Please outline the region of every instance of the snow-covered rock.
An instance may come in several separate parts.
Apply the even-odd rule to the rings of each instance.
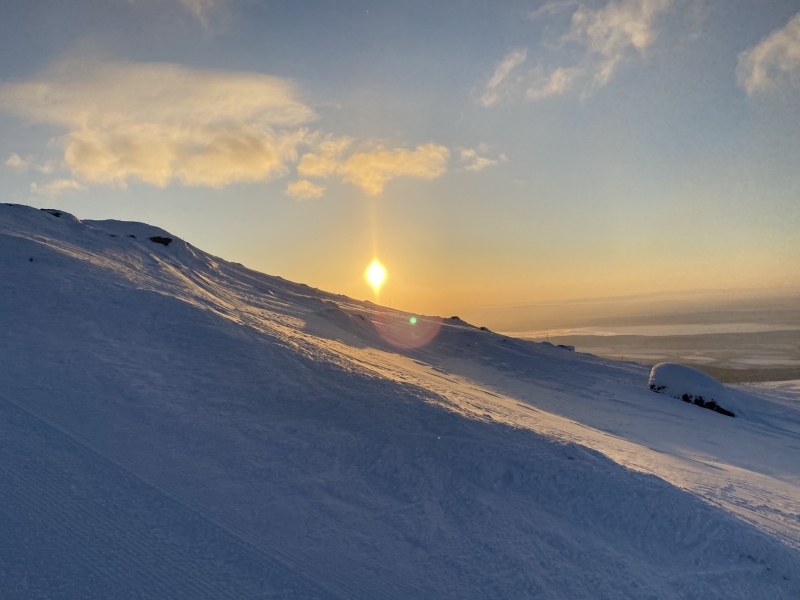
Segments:
[[[651,390],[729,416],[735,416],[733,409],[737,404],[724,385],[711,376],[694,368],[679,364],[666,362],[654,366],[651,371],[648,383]]]

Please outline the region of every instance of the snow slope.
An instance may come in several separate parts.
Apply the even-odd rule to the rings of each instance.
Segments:
[[[800,405],[787,391],[740,387],[728,390],[748,410],[735,420],[647,390],[649,369],[482,331],[461,321],[406,314],[264,275],[208,255],[167,232],[144,224],[84,221],[16,205],[0,205],[0,596],[5,599],[58,598],[514,598],[799,598],[800,592]],[[154,236],[173,238],[168,247],[148,240]]]

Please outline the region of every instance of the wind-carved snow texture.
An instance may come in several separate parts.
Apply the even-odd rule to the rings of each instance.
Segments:
[[[163,230],[138,223],[80,221],[68,214],[0,204],[0,583],[3,599],[165,598],[557,599],[800,598],[800,422],[797,395],[783,389],[725,388],[747,410],[733,419],[655,394],[647,388],[649,369],[498,335],[457,320],[411,315],[264,275],[206,254]],[[152,237],[171,238],[169,246],[152,242]]]
[[[724,415],[734,417],[735,413],[730,410],[734,407],[735,402],[726,389],[724,385],[711,376],[691,367],[673,363],[661,363],[654,366],[650,374],[648,385],[651,390],[716,412]],[[742,408],[736,407],[741,416]]]

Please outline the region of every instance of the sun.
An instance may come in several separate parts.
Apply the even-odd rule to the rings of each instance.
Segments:
[[[386,278],[386,270],[377,259],[374,259],[367,269],[365,275],[367,280],[374,289],[376,294],[379,292],[381,286]]]

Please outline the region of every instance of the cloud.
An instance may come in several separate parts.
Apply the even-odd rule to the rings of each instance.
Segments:
[[[490,158],[484,155],[490,150],[490,146],[482,143],[475,148],[464,148],[460,150],[459,155],[460,162],[465,163],[464,170],[477,172],[482,170],[487,167],[496,165],[500,163],[509,160],[505,154],[500,154],[495,158]]]
[[[229,0],[177,0],[181,4],[201,22],[205,28],[208,28],[210,14],[216,9],[231,1]]]
[[[527,55],[519,49],[513,50],[499,63],[492,78],[488,81],[481,101],[484,106],[490,106],[502,99],[535,101],[577,90],[586,95],[608,84],[621,63],[634,57],[641,56],[657,37],[656,19],[681,0],[610,0],[603,8],[593,9],[580,4],[572,14],[570,28],[561,38],[555,49],[559,51],[570,44],[582,47],[581,57],[576,63],[568,66],[562,65],[546,68],[541,63],[531,69],[521,69]],[[547,17],[577,5],[577,2],[555,2],[544,5],[530,16],[537,18]]]
[[[77,183],[125,186],[133,180],[164,188],[175,181],[190,186],[222,187],[239,182],[261,181],[288,174],[289,165],[298,161],[298,148],[309,147],[314,150],[303,155],[296,170],[301,178],[335,176],[360,187],[370,194],[380,193],[387,182],[397,177],[436,178],[447,169],[449,149],[431,142],[412,150],[373,145],[362,151],[351,151],[355,138],[331,136],[306,128],[318,116],[301,100],[296,86],[290,80],[258,74],[194,69],[167,63],[110,63],[70,60],[59,63],[27,81],[0,84],[0,109],[35,123],[52,125],[63,129],[55,142],[63,151],[62,161],[49,161],[36,168],[49,174],[59,164]],[[292,183],[286,192],[292,195],[322,193],[308,181]],[[19,156],[8,164],[21,167]]]
[[[287,184],[286,194],[297,199],[319,198],[324,194],[325,188],[315,184],[307,180],[298,180]]]
[[[593,10],[582,6],[573,14],[571,29],[564,39],[568,41],[574,41],[587,47],[587,57],[595,82],[599,85],[605,85],[610,79],[618,64],[629,56],[632,51],[642,53],[656,38],[654,24],[656,17],[670,9],[676,0],[612,0],[604,8]]]
[[[319,143],[316,153],[308,153],[302,156],[297,168],[298,175],[309,177],[327,177],[336,173],[340,170],[342,162],[341,157],[343,153],[353,142],[353,138],[347,137],[336,138],[329,136]]]
[[[40,172],[44,174],[50,174],[54,172],[58,166],[57,161],[53,160],[48,160],[43,163],[36,165],[36,169]]]
[[[515,86],[507,81],[510,74],[520,65],[525,62],[527,54],[527,48],[517,48],[509,51],[505,57],[496,66],[492,76],[487,83],[485,91],[481,99],[481,103],[487,107],[494,105]]]
[[[297,88],[291,81],[262,74],[193,69],[169,63],[106,63],[71,60],[61,62],[28,81],[0,84],[0,109],[36,123],[55,125],[67,131],[59,140],[64,148],[64,163],[74,176],[86,182],[125,186],[131,178],[163,188],[175,179],[189,185],[220,187],[236,182],[264,180],[287,171],[285,163],[297,159],[297,148],[309,134],[300,126],[316,119],[315,113],[298,98]]]
[[[338,140],[330,139],[322,143],[318,152],[304,155],[301,159],[297,169],[298,175],[310,177],[324,177],[336,175],[346,182],[352,183],[371,195],[379,194],[389,181],[398,177],[408,177],[424,179],[432,179],[440,176],[446,171],[450,153],[446,147],[432,143],[417,146],[414,151],[402,148],[389,150],[379,145],[366,152],[356,152],[343,159],[342,155],[351,142],[347,137]]]
[[[771,87],[781,76],[785,76],[800,69],[800,13],[798,13],[782,28],[775,30],[755,46],[740,53],[737,71],[738,84],[750,95],[756,92],[763,91]]]
[[[540,66],[529,73],[529,81],[527,89],[525,91],[525,99],[531,101],[541,100],[548,97],[565,93],[572,85],[574,81],[585,74],[585,69],[579,67],[567,68],[557,68],[547,74]]]
[[[498,164],[499,160],[497,159],[492,159],[485,157],[475,157],[471,163],[464,168],[467,170],[476,172],[482,170],[486,167],[491,166]]]
[[[66,191],[73,190],[83,190],[86,188],[77,181],[69,179],[57,179],[41,186],[36,183],[31,183],[30,188],[31,193],[52,197],[58,196],[59,195]]]
[[[6,167],[19,172],[23,172],[33,168],[44,174],[50,174],[54,172],[58,166],[57,161],[49,160],[38,164],[34,156],[29,155],[24,158],[20,157],[17,153],[12,153],[4,163]]]
[[[573,7],[577,7],[580,3],[576,0],[564,0],[545,3],[537,9],[529,13],[528,18],[531,20],[536,20],[547,17],[551,17]]]
[[[24,159],[20,157],[17,153],[12,153],[4,163],[6,167],[16,171],[21,172],[27,170],[31,163],[31,157]]]

